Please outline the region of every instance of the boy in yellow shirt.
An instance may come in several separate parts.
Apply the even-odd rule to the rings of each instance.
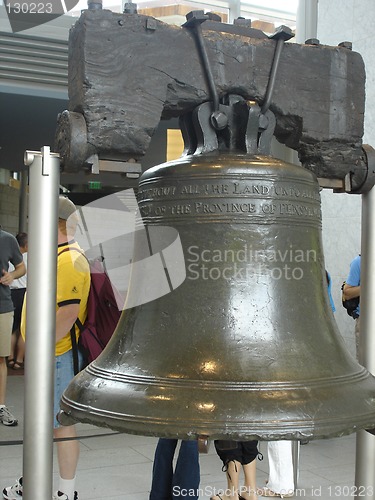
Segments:
[[[75,477],[79,454],[79,442],[75,440],[76,434],[75,426],[61,426],[55,417],[59,411],[59,404],[62,394],[74,375],[72,347],[70,330],[74,327],[78,340],[79,330],[75,323],[78,318],[83,324],[87,314],[87,303],[90,286],[90,276],[89,265],[74,237],[77,225],[76,206],[67,198],[60,195],[59,199],[57,285],[56,318],[55,382],[54,395],[54,438],[73,438],[73,440],[57,441],[57,452],[60,476],[58,490],[53,496],[53,500],[78,500],[78,495],[75,489]],[[2,496],[6,499],[15,499],[22,498],[22,477],[13,486],[4,488]],[[21,330],[24,336],[25,314],[25,305],[23,311],[23,319],[21,323]],[[67,248],[76,250],[67,251]]]

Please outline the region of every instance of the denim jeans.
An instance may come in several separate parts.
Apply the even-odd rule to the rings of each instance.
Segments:
[[[74,377],[73,357],[72,350],[70,350],[65,353],[61,355],[55,357],[55,367],[54,390],[54,428],[58,428],[62,425],[58,421],[56,417],[60,410],[60,400],[65,390],[71,381]],[[81,367],[82,361],[82,355],[79,350],[78,353],[79,364]]]
[[[198,491],[200,479],[200,472],[197,441],[181,441],[181,445],[175,469],[173,472],[173,459],[178,440],[161,438],[158,442],[154,459],[152,484],[149,500],[198,500]]]

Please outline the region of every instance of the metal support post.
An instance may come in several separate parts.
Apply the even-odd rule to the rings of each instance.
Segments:
[[[299,471],[299,462],[300,446],[300,442],[298,441],[292,441],[292,452],[293,472],[294,485],[295,491],[298,487]]]
[[[373,299],[375,295],[375,191],[374,186],[369,192],[362,195],[362,221],[361,262],[361,303],[359,353],[359,362],[373,374],[375,374],[375,351],[374,347],[375,337],[375,312],[373,306]],[[375,437],[366,431],[361,431],[357,434],[356,451],[356,460],[355,483],[356,499],[374,499],[375,475]]]
[[[296,43],[304,43],[308,39],[313,38],[317,38],[318,5],[318,0],[299,0],[297,11]]]
[[[30,166],[28,262],[28,279],[26,311],[27,315],[26,324],[27,345],[25,367],[23,474],[23,500],[52,499],[53,445],[53,408],[56,307],[57,228],[58,214],[59,173],[60,167],[58,154],[50,153],[50,147],[43,147],[40,152],[25,152],[25,164]]]
[[[235,19],[239,18],[241,15],[240,1],[238,0],[229,0],[229,22],[232,23],[233,23]]]
[[[19,206],[19,226],[18,228],[19,232],[27,232],[27,197],[28,175],[28,170],[23,170],[20,174],[20,183]]]

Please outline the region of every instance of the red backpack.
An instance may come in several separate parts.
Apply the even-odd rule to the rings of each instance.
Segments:
[[[78,353],[78,348],[83,355],[83,366],[79,367],[82,369],[95,359],[104,349],[111,337],[117,325],[121,315],[116,298],[121,301],[120,293],[113,287],[109,278],[104,268],[102,260],[98,258],[93,260],[88,260],[90,271],[91,282],[87,305],[87,316],[83,325],[78,318],[75,323],[81,331],[77,345],[74,325],[71,331],[72,348],[75,374],[79,372]],[[79,249],[72,247],[63,250],[58,255],[66,251],[74,250],[84,255]]]

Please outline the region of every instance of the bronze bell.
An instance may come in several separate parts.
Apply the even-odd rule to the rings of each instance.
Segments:
[[[165,225],[178,231],[185,258],[186,277],[182,284],[169,293],[149,302],[125,310],[113,338],[101,356],[75,377],[62,397],[60,422],[68,424],[79,421],[136,434],[190,439],[205,436],[211,439],[264,440],[334,437],[375,426],[375,379],[349,353],[337,328],[329,302],[321,238],[321,214],[319,188],[316,177],[308,170],[273,158],[259,151],[262,142],[256,138],[257,150],[252,152],[253,142],[246,140],[246,152],[222,148],[232,139],[218,135],[219,147],[199,138],[192,147],[200,152],[147,170],[142,176],[139,186],[139,206],[149,237],[150,254],[163,253],[160,235]],[[131,278],[128,299],[149,286],[147,272]],[[196,130],[210,129],[201,107],[193,118]],[[144,238],[135,234],[134,261],[145,253]],[[173,265],[166,264],[166,273],[173,274]]]

